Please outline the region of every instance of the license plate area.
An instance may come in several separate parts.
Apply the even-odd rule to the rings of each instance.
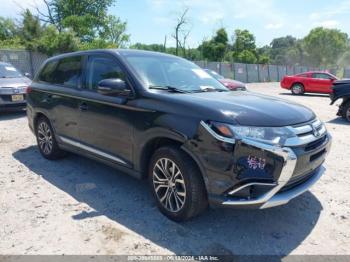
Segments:
[[[23,101],[24,99],[24,95],[20,94],[15,94],[17,95],[12,95],[11,98],[12,102],[14,102]]]

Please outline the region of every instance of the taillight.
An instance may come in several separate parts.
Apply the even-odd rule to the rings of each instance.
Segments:
[[[31,87],[27,87],[26,90],[26,94],[29,94],[32,90],[32,88]]]

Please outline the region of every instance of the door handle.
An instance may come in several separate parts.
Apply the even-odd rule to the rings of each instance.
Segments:
[[[88,109],[88,105],[84,102],[82,102],[79,106],[79,110],[83,111],[87,111]]]

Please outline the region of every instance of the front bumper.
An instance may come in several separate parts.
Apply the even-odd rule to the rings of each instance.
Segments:
[[[12,91],[18,89],[14,89],[10,88],[6,89],[2,88],[0,91],[0,111],[12,111],[24,109],[26,106],[26,94],[24,89],[21,89],[16,92]],[[23,96],[23,100],[15,101],[12,100],[12,96],[15,96],[13,95],[18,95]]]
[[[272,190],[259,197],[255,199],[249,200],[244,199],[238,200],[226,199],[220,204],[224,207],[230,207],[255,208],[264,209],[281,205],[287,204],[291,200],[305,192],[318,181],[325,172],[325,168],[321,165],[317,169],[313,171],[312,176],[304,182],[290,189],[285,191],[279,192],[286,184],[284,181],[277,184],[275,186]]]
[[[248,154],[260,154],[259,157],[263,157],[268,156],[280,164],[279,168],[274,168],[278,171],[274,173],[272,179],[260,180],[256,178],[243,179],[235,182],[226,190],[220,194],[209,194],[209,199],[212,206],[221,207],[262,209],[285,204],[306,191],[322,176],[325,170],[323,166],[324,160],[330,149],[332,139],[329,133],[322,127],[319,129],[323,136],[313,139],[304,126],[294,128],[298,133],[299,131],[301,139],[297,141],[290,141],[290,145],[284,147],[269,145],[251,140],[245,139],[238,141],[228,140],[227,143],[233,143],[236,151],[242,151],[243,153],[236,157],[234,166],[237,165],[238,159],[243,159]],[[257,188],[264,189],[255,194],[250,193]],[[235,171],[239,169],[233,167],[233,172],[237,178]],[[298,146],[291,145],[299,142]],[[216,136],[218,140],[223,139]]]

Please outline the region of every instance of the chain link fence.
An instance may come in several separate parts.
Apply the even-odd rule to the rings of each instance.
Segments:
[[[333,68],[329,69],[323,68],[316,68],[301,66],[289,66],[273,65],[251,64],[220,62],[195,61],[195,63],[201,67],[213,70],[227,78],[231,78],[245,83],[258,82],[278,82],[286,75],[292,75],[314,70],[326,70],[335,75],[345,78],[350,78],[350,68]],[[0,49],[0,61],[10,63],[23,73],[29,73],[34,76],[42,64],[48,57],[41,53],[23,50],[10,50]]]
[[[34,76],[40,67],[43,62],[48,58],[46,55],[36,52],[29,51],[23,50],[6,50],[0,49],[0,62],[6,62],[11,64],[23,73],[28,73],[32,76]]]
[[[213,70],[227,78],[231,78],[239,81],[247,83],[258,82],[279,82],[286,75],[293,75],[309,71],[320,70],[329,72],[342,78],[350,78],[350,68],[332,68],[328,69],[324,68],[320,68],[301,66],[268,65],[258,64],[229,63],[225,62],[217,62],[195,61],[198,66],[208,69]]]

